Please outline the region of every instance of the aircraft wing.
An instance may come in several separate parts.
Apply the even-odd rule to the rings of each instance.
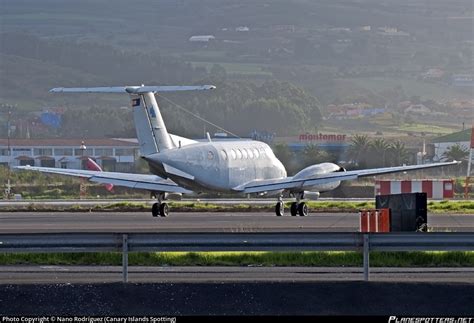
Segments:
[[[41,172],[61,175],[65,175],[85,178],[93,182],[105,184],[112,184],[118,186],[122,186],[139,189],[161,192],[168,192],[188,194],[192,192],[179,186],[171,180],[162,178],[155,175],[112,172],[71,169],[27,166],[18,166],[14,169],[38,171]]]
[[[256,193],[283,190],[298,191],[309,190],[313,186],[340,181],[353,180],[362,177],[373,176],[392,173],[410,171],[445,166],[455,165],[461,163],[456,161],[451,162],[437,163],[428,164],[380,168],[357,170],[342,172],[337,172],[305,178],[297,178],[289,177],[281,179],[265,180],[259,180],[253,181],[239,186],[233,189],[243,193]]]

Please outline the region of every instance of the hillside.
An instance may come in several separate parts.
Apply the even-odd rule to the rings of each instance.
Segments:
[[[330,120],[322,126],[352,132],[368,129],[376,131],[399,131],[399,127],[425,129],[438,124],[449,132],[474,116],[468,112],[451,114],[451,109],[461,101],[472,101],[472,87],[456,86],[453,80],[456,75],[474,75],[472,39],[472,0],[403,0],[395,2],[387,0],[325,0],[319,1],[301,0],[283,1],[249,0],[157,1],[143,0],[131,1],[84,0],[79,2],[59,0],[0,0],[0,103],[17,106],[19,110],[30,110],[52,105],[72,108],[96,106],[113,109],[127,104],[123,100],[110,96],[52,96],[45,91],[53,86],[152,84],[217,83],[222,91],[220,95],[171,97],[189,109],[242,135],[247,135],[250,128],[275,132],[279,135],[293,134],[321,126],[321,116],[331,117],[330,105],[361,103],[375,109],[386,108],[394,115],[390,120],[374,121],[362,118],[349,121]],[[162,103],[172,126],[202,137],[205,125],[196,121],[192,122],[172,108]],[[263,91],[273,84],[273,94],[286,82],[296,86],[298,99],[279,98],[272,103]],[[433,112],[432,116],[407,115],[397,107],[403,101],[425,105]],[[256,107],[263,120],[237,127],[235,121]],[[213,35],[212,42],[190,42],[190,36]],[[283,124],[278,123],[274,115],[291,120]],[[252,100],[245,101],[250,87]]]

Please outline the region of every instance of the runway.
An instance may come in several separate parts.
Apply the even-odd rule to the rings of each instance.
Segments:
[[[269,267],[243,266],[237,267],[207,266],[171,266],[152,267],[146,266],[130,266],[128,275],[129,283],[222,283],[245,282],[310,282],[333,281],[361,281],[363,277],[363,269],[359,267]],[[0,266],[0,284],[23,284],[92,283],[113,283],[122,281],[122,266],[70,266],[48,265],[23,265],[21,266]],[[371,282],[425,282],[474,283],[474,268],[371,268],[370,273]]]
[[[225,267],[213,266],[209,267],[197,266],[171,266],[152,267],[144,266],[130,266],[128,275],[129,283],[214,283],[247,282],[306,282],[329,281],[363,281],[363,269],[359,267],[261,267],[255,266]],[[86,283],[107,283],[120,282],[122,278],[122,266],[76,266],[25,265],[21,266],[0,266],[0,284],[15,284]],[[474,283],[474,268],[370,268],[370,282],[425,282]]]
[[[279,218],[272,213],[256,213],[198,212],[172,213],[166,218],[153,218],[149,212],[113,212],[108,213],[104,212],[0,212],[0,233],[69,232],[354,232],[359,230],[359,217],[357,213],[313,213],[306,217],[294,217],[287,215]],[[429,214],[428,219],[428,224],[432,231],[474,231],[474,215],[449,215]]]

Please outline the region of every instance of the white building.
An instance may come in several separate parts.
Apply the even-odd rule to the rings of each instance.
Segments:
[[[111,171],[129,171],[133,168],[139,148],[136,140],[118,139],[88,139],[84,141],[85,148],[81,149],[82,139],[0,139],[0,166],[16,166],[25,165],[77,169],[84,168],[82,162],[89,157],[95,160],[104,170]]]
[[[189,39],[190,42],[208,42],[214,40],[215,40],[215,36],[211,35],[193,35],[195,36],[191,36]]]

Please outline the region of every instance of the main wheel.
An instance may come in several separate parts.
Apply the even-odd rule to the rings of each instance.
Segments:
[[[160,216],[163,217],[167,217],[169,214],[169,207],[167,203],[162,203],[160,206]]]
[[[308,214],[308,208],[306,204],[307,203],[301,202],[298,206],[298,214],[301,216],[307,216]]]
[[[160,214],[160,204],[158,203],[154,203],[152,206],[152,216],[154,217],[158,217]]]
[[[284,203],[281,201],[277,202],[277,203],[275,207],[275,212],[277,216],[283,216],[284,212]]]
[[[297,202],[293,202],[291,205],[290,210],[291,216],[297,216],[298,212],[298,204]]]

